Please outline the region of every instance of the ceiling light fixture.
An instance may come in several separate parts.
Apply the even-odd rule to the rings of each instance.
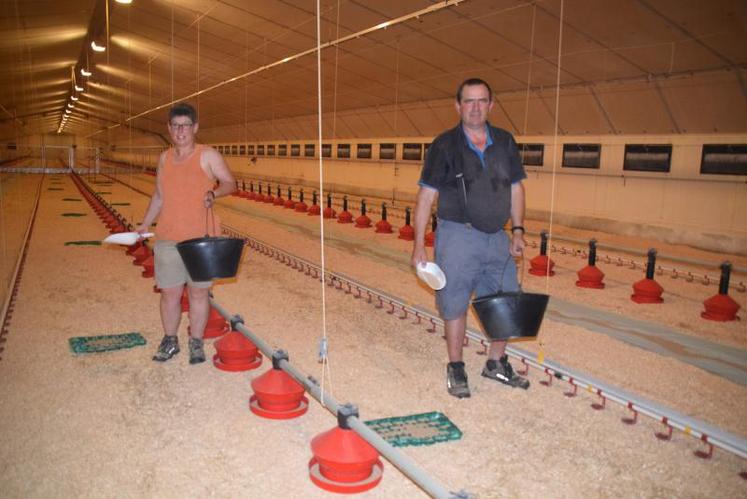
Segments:
[[[91,48],[96,52],[105,52],[106,50],[106,46],[98,45],[95,40],[92,40],[91,43]]]
[[[75,83],[74,87],[76,91],[80,92],[84,92],[84,88],[79,86],[76,84]]]
[[[79,99],[79,98],[73,95],[72,97],[71,95],[71,100],[76,101],[80,100]]]
[[[74,109],[74,104],[70,103],[69,104],[68,102],[67,107],[72,109],[73,107]]]
[[[128,5],[132,3],[132,0],[115,0],[116,2],[117,3],[124,4]]]
[[[88,77],[92,75],[92,72],[89,71],[84,68],[81,68],[80,70],[80,74],[85,77]]]

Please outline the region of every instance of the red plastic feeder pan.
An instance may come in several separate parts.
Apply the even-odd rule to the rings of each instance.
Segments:
[[[213,358],[213,363],[216,368],[226,371],[234,372],[251,370],[260,366],[262,362],[262,357],[257,348],[252,342],[241,333],[237,331],[231,331],[213,344],[217,352]]]
[[[381,481],[383,474],[383,465],[375,448],[348,427],[348,418],[352,416],[358,417],[358,410],[353,405],[345,405],[338,408],[338,427],[318,435],[312,440],[311,445],[313,456],[309,463],[309,470],[310,478],[314,484],[325,490],[338,493],[359,493],[373,488]]]
[[[251,382],[254,393],[250,399],[249,404],[250,410],[258,416],[270,419],[289,419],[301,416],[308,410],[308,400],[304,395],[305,390],[302,385],[295,380],[279,366],[280,360],[288,360],[288,354],[280,349],[273,353],[273,368]]]

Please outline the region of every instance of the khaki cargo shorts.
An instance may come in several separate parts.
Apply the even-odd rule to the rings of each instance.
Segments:
[[[160,240],[154,244],[154,270],[156,283],[159,288],[164,289],[170,288],[186,284],[191,287],[198,288],[208,288],[212,286],[212,281],[194,281],[191,279],[183,261],[176,248],[176,241]]]

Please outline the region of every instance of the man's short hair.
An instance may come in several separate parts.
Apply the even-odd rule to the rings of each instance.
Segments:
[[[177,104],[170,109],[168,117],[170,122],[172,118],[180,116],[186,116],[190,118],[193,124],[197,122],[197,113],[194,107],[187,103],[183,102]]]
[[[457,103],[461,103],[461,97],[462,91],[465,86],[473,86],[482,85],[486,87],[488,91],[489,95],[489,100],[492,101],[492,90],[487,82],[479,78],[469,78],[461,83],[458,88],[456,94],[456,99]]]

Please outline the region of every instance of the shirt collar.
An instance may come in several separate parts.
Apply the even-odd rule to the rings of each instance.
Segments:
[[[469,137],[464,128],[463,123],[460,123],[461,132],[465,140],[467,145],[472,149],[477,150],[477,148],[472,142]],[[493,144],[489,123],[487,121],[485,125],[486,131],[486,140],[485,149]]]

